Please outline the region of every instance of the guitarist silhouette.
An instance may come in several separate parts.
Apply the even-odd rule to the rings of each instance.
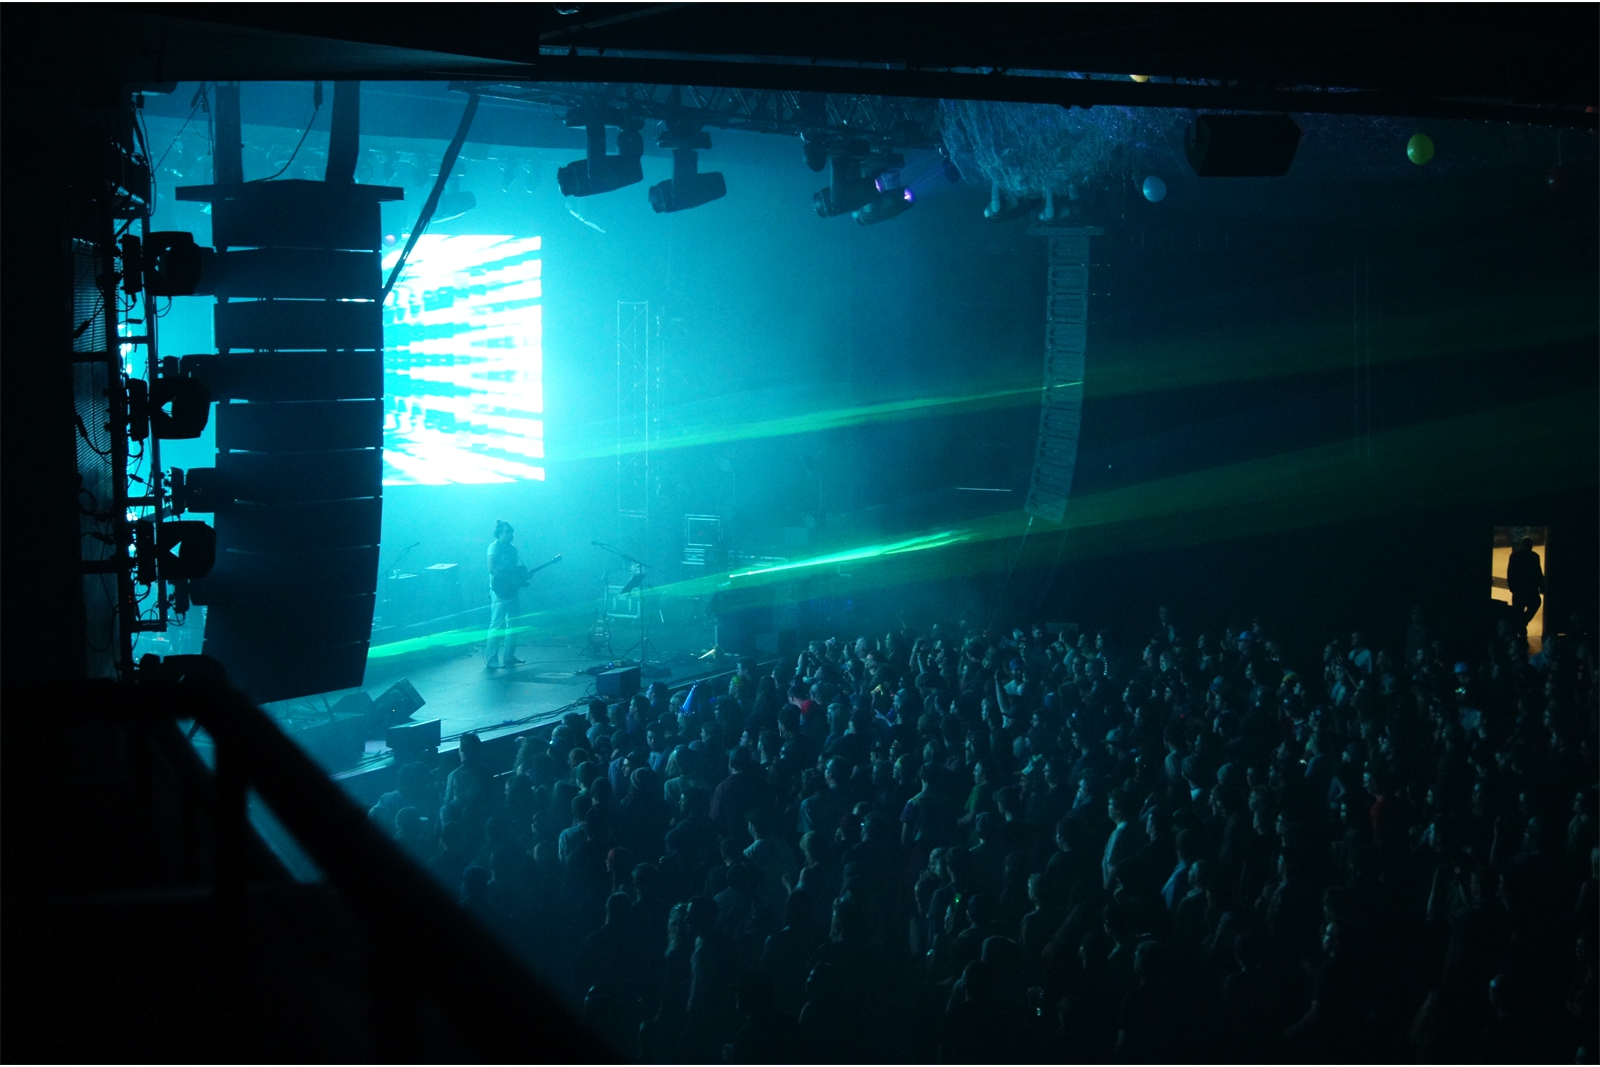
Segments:
[[[516,656],[516,621],[519,614],[519,593],[528,583],[532,575],[560,560],[560,555],[531,570],[521,564],[517,551],[513,544],[514,528],[503,520],[498,520],[495,527],[495,536],[488,549],[487,558],[491,589],[491,615],[485,650],[486,670],[515,666],[524,662]]]

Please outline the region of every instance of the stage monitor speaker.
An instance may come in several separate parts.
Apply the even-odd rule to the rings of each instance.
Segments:
[[[393,685],[372,702],[372,714],[388,724],[396,724],[404,722],[427,703],[407,680],[403,679]]]
[[[334,707],[332,716],[328,721],[290,732],[290,736],[295,740],[326,770],[337,771],[353,766],[364,754],[367,735],[367,720],[363,710],[359,705],[347,698]],[[359,694],[364,700],[366,694]]]
[[[640,691],[641,671],[639,666],[635,665],[605,672],[598,676],[596,682],[597,695],[614,700],[627,700]]]
[[[343,697],[332,705],[331,712],[336,716],[349,714],[370,715],[374,706],[374,701],[365,691],[356,691]]]
[[[1288,173],[1301,139],[1301,131],[1289,115],[1229,114],[1203,114],[1196,117],[1185,138],[1186,155],[1197,175],[1203,177],[1278,177]]]
[[[408,723],[388,728],[385,734],[386,745],[393,752],[396,765],[421,760],[439,748],[441,740],[441,720],[434,719]]]
[[[387,722],[374,701],[366,692],[358,690],[343,697],[334,704],[331,710],[335,718],[344,715],[359,715],[363,725],[363,739],[375,739],[383,737]]]

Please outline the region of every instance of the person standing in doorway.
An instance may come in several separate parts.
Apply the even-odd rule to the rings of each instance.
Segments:
[[[487,670],[513,666],[524,662],[515,656],[516,637],[515,621],[519,613],[519,593],[524,583],[525,568],[521,565],[517,551],[513,544],[514,528],[503,520],[497,520],[494,539],[490,544],[487,557],[491,591],[491,613],[485,652]]]
[[[1519,628],[1524,633],[1539,610],[1546,587],[1540,559],[1534,548],[1532,537],[1524,537],[1519,548],[1514,549],[1510,556],[1507,569],[1507,583],[1512,596],[1512,606],[1517,615]]]

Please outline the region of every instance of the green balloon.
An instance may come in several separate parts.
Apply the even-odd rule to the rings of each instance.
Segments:
[[[1430,137],[1425,134],[1418,133],[1412,136],[1407,142],[1406,153],[1411,162],[1418,165],[1424,165],[1430,162],[1434,156],[1435,149],[1434,144]]]

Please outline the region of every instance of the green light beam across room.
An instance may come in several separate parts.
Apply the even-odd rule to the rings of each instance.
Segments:
[[[1249,333],[1183,330],[1193,341],[1110,341],[1096,353],[1086,380],[1059,384],[1057,388],[1084,388],[1088,399],[1236,381],[1291,377],[1346,369],[1350,360],[1348,319],[1332,316],[1293,328]],[[1569,276],[1549,285],[1462,295],[1460,299],[1423,310],[1385,315],[1380,324],[1372,359],[1378,364],[1522,349],[1595,337],[1594,288],[1600,281],[1595,275]],[[998,386],[963,394],[907,398],[827,409],[735,424],[707,419],[649,441],[651,452],[728,444],[904,420],[1037,406],[1042,384]],[[583,425],[558,452],[564,460],[585,460],[617,456],[613,422]],[[687,421],[668,409],[662,413],[662,424]],[[1216,308],[1211,317],[1233,319]],[[626,446],[624,451],[646,447],[642,443]]]
[[[882,545],[874,545],[742,572],[730,573],[731,579],[744,579],[854,562],[939,548],[969,540],[972,534],[965,531],[946,530],[938,533],[924,535]]]
[[[1587,389],[1374,434],[1369,459],[1358,453],[1359,443],[1351,439],[1074,497],[1067,510],[1065,552],[1074,559],[1262,535],[1487,498],[1514,478],[1528,495],[1596,483],[1597,392]],[[709,575],[656,587],[653,594],[664,599],[709,595],[732,582],[739,587],[791,581],[808,571],[850,565],[855,589],[973,572],[975,558],[942,550],[1017,539],[1027,526],[1027,516],[1019,511],[999,514],[958,529],[946,529],[748,571]],[[517,633],[538,638],[566,636],[585,630],[592,621],[592,600],[523,615]],[[380,659],[434,648],[467,647],[483,640],[484,629],[472,627],[372,647],[368,659]],[[1577,457],[1567,464],[1526,462],[1527,455]]]
[[[649,441],[650,452],[689,448],[820,432],[870,424],[934,416],[970,413],[1008,407],[1029,407],[1038,404],[1045,386],[1038,384],[1022,387],[1002,388],[967,394],[905,399],[846,407],[822,409],[814,412],[728,425],[724,423],[668,433]],[[612,457],[618,453],[616,442],[603,440],[607,434],[615,435],[614,423],[595,424],[579,433],[577,445],[561,449],[563,459],[578,460]],[[1082,386],[1081,382],[1056,383],[1058,389]],[[644,449],[643,443],[630,448]]]
[[[1597,394],[1592,388],[1374,434],[1369,457],[1361,456],[1359,443],[1349,439],[1074,497],[1066,512],[1067,551],[1079,558],[1186,544],[1196,544],[1312,527],[1431,506],[1462,503],[1491,496],[1513,477],[1531,494],[1596,482]],[[965,526],[895,542],[927,548],[971,546],[1021,537],[1028,517],[1018,510],[994,515]],[[752,572],[749,578],[787,579],[795,570],[844,562],[890,561],[898,554],[873,546]],[[949,552],[927,552],[909,565],[930,577]],[[1579,457],[1568,465],[1526,463],[1529,454]],[[864,567],[853,576],[858,587],[865,580]],[[1035,536],[1052,527],[1035,525]]]
[[[1349,313],[1328,313],[1291,326],[1247,331],[1215,329],[1213,322],[1249,321],[1244,308],[1274,299],[1273,291],[1257,289],[1228,295],[1239,303],[1212,298],[1201,306],[1181,307],[1167,329],[1174,337],[1111,338],[1093,349],[1085,387],[1087,399],[1240,381],[1290,377],[1347,369],[1351,361]],[[1600,275],[1577,273],[1537,285],[1526,285],[1457,294],[1452,300],[1421,309],[1384,313],[1374,323],[1372,360],[1380,364],[1517,350],[1593,338],[1597,335],[1595,293]],[[1350,284],[1346,279],[1330,279],[1329,284]]]
[[[653,596],[668,599],[709,596],[720,586],[735,580],[742,589],[783,580],[792,580],[804,571],[941,548],[958,543],[968,536],[964,531],[946,531],[839,552],[749,571],[715,574],[653,587]],[[512,630],[517,636],[538,639],[566,636],[587,627],[591,621],[592,601],[523,614]],[[434,649],[469,647],[483,640],[485,631],[482,627],[467,627],[373,646],[368,653],[369,659],[381,659]]]
[[[1367,457],[1352,439],[1072,497],[1066,516],[1067,552],[1077,558],[1221,541],[1492,498],[1510,481],[1530,495],[1597,483],[1598,394],[1587,389],[1374,434]],[[1020,537],[1027,520],[1021,513],[1002,513],[971,525],[963,544]],[[1572,457],[1565,462],[1528,463],[1527,456]]]

